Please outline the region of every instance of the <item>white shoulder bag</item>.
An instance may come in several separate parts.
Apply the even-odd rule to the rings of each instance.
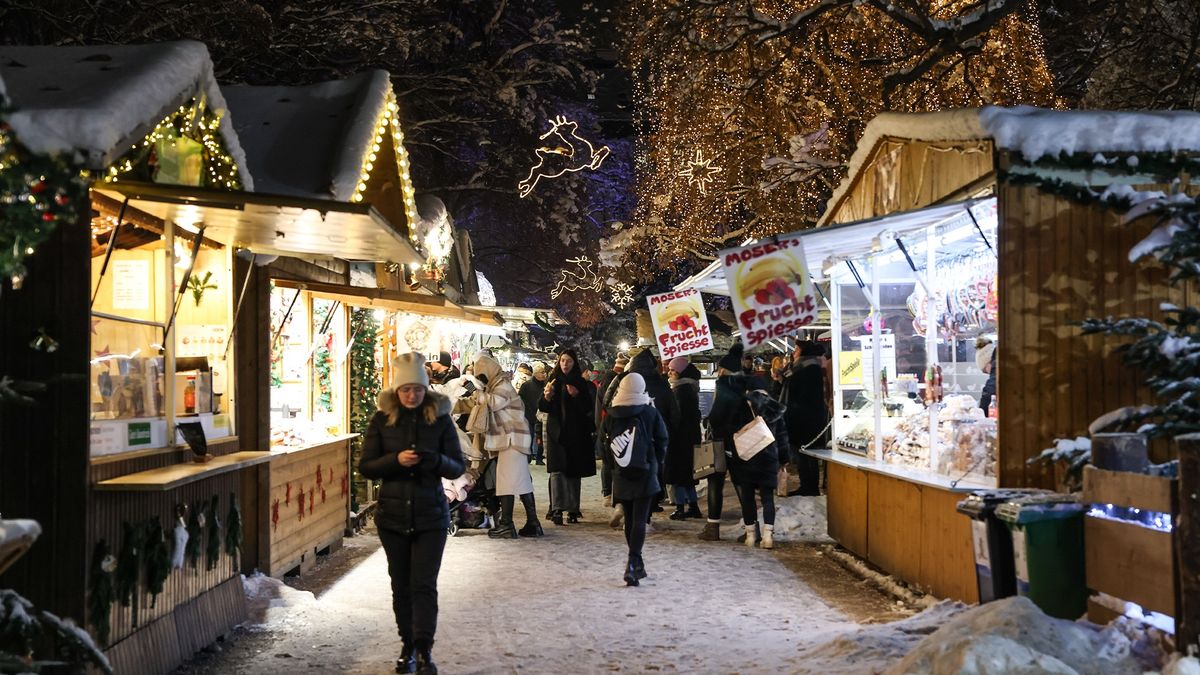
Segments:
[[[752,405],[747,401],[748,406],[754,416],[752,420],[735,433],[733,438],[738,457],[744,461],[749,461],[761,451],[776,441],[766,422],[760,415],[756,414]]]

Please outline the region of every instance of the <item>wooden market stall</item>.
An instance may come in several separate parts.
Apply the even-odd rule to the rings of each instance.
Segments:
[[[1120,343],[1097,336],[1083,337],[1077,322],[1096,316],[1161,316],[1160,303],[1188,304],[1184,292],[1168,286],[1160,272],[1147,270],[1129,259],[1129,251],[1154,225],[1145,218],[1125,224],[1114,211],[1073,201],[1046,188],[1056,176],[1082,177],[1099,192],[1119,182],[1143,189],[1170,182],[1174,175],[1149,168],[1132,178],[1101,170],[1065,172],[1061,164],[1125,160],[1141,151],[1195,152],[1171,143],[1171,129],[1195,129],[1200,116],[1188,113],[1161,115],[988,108],[920,114],[882,114],[870,123],[817,228],[802,234],[812,276],[833,279],[835,393],[832,448],[809,451],[828,462],[828,532],[843,546],[900,578],[941,597],[978,601],[969,520],[954,510],[966,490],[989,486],[1054,488],[1059,481],[1052,468],[1028,463],[1059,438],[1083,435],[1094,418],[1121,406],[1142,403],[1151,397],[1114,349]],[[984,379],[975,366],[971,339],[978,334],[995,338],[998,404],[994,423],[969,410]],[[931,438],[954,444],[962,427],[946,426],[960,421],[995,426],[991,449],[968,464],[938,463],[956,454]],[[935,388],[947,396],[931,426],[924,406],[892,408],[898,390],[924,400],[930,391],[929,368],[939,373]],[[680,285],[720,293],[726,282],[715,266]],[[877,357],[892,369],[885,385],[872,365]],[[929,298],[951,302],[950,318]],[[859,340],[859,348],[838,341],[840,336]]]

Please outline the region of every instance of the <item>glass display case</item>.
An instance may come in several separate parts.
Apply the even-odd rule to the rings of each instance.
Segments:
[[[295,447],[310,445],[345,433],[348,426],[347,388],[348,384],[348,321],[343,303],[314,296],[306,291],[275,287],[271,293],[271,330],[272,340],[270,375],[271,410],[271,445]]]

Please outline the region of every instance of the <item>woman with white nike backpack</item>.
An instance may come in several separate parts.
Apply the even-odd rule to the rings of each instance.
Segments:
[[[621,505],[625,514],[624,527],[628,556],[623,578],[627,586],[637,586],[646,573],[642,555],[647,519],[651,503],[662,489],[658,477],[658,470],[665,458],[669,441],[667,427],[646,391],[645,381],[639,373],[628,373],[621,379],[604,421],[604,463],[613,470],[612,493],[614,503]]]

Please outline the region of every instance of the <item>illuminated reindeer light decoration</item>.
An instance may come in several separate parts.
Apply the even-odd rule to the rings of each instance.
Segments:
[[[565,264],[574,265],[575,269],[565,267],[561,269],[559,279],[551,293],[551,298],[556,299],[564,292],[587,290],[599,290],[603,283],[593,268],[593,262],[586,256],[566,259]]]
[[[556,178],[568,172],[576,172],[586,169],[597,170],[610,153],[610,149],[605,145],[597,149],[588,141],[578,136],[578,122],[567,120],[564,116],[558,116],[548,121],[552,128],[538,139],[543,141],[552,136],[558,140],[552,147],[543,146],[534,150],[539,160],[531,169],[529,176],[518,184],[519,197],[524,198],[531,192],[541,178]]]

